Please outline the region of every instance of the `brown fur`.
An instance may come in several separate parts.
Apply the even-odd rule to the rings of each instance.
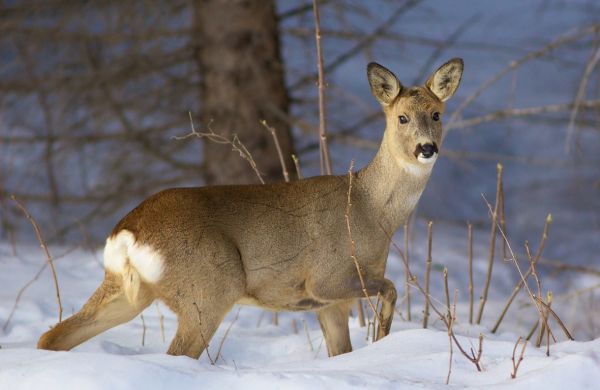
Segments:
[[[133,305],[125,297],[122,278],[107,271],[104,282],[80,311],[43,335],[38,344],[39,348],[58,350],[69,349],[105,330],[133,318],[156,298],[163,300],[178,316],[178,330],[167,353],[199,357],[225,315],[235,303],[253,304],[272,310],[316,310],[330,356],[352,351],[347,322],[349,301],[364,296],[351,255],[345,219],[349,181],[347,176],[322,176],[288,183],[169,189],[154,195],[144,201],[120,221],[112,232],[112,237],[125,229],[133,233],[138,243],[150,246],[164,258],[164,271],[159,281],[151,284],[141,280]],[[369,65],[369,78],[373,94],[382,104],[386,117],[386,129],[380,150],[368,166],[354,174],[350,223],[356,246],[356,257],[362,267],[368,293],[382,297],[382,329],[377,334],[377,340],[389,333],[397,294],[393,283],[384,276],[390,241],[387,237],[405,221],[425,187],[431,168],[423,168],[414,153],[416,145],[434,142],[441,147],[442,123],[432,119],[433,112],[443,113],[445,96],[437,96],[432,90],[446,90],[449,84],[459,85],[463,62],[455,58],[436,71],[452,75],[443,88],[439,86],[404,88],[391,72],[377,64]],[[399,125],[399,115],[406,115],[410,121]],[[460,72],[447,72],[449,66]]]

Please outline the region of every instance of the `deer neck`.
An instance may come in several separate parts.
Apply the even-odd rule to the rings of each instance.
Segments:
[[[394,154],[392,139],[392,132],[386,130],[381,146],[373,160],[364,168],[357,173],[355,188],[360,194],[362,199],[367,202],[369,211],[390,235],[401,226],[415,207],[426,185],[431,173],[431,166],[425,167],[405,161],[399,155],[397,150]]]

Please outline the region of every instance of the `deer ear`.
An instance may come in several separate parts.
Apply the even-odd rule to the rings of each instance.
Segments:
[[[367,69],[367,73],[368,79],[372,93],[379,102],[383,105],[389,105],[399,94],[402,88],[402,86],[400,82],[393,73],[384,67],[374,62],[368,64]]]
[[[454,58],[443,65],[430,76],[425,85],[432,92],[443,102],[453,96],[459,86],[463,72],[464,64],[463,60],[459,58]]]

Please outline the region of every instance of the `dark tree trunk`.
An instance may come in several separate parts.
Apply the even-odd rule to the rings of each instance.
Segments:
[[[264,120],[277,130],[279,141],[289,170],[291,166],[292,140],[288,124],[283,119],[288,111],[288,98],[284,81],[284,69],[280,55],[278,28],[274,2],[270,0],[196,0],[195,24],[199,47],[198,62],[201,74],[201,126],[205,129],[209,125],[214,132],[230,138],[236,133],[254,159],[265,181],[282,180],[282,172],[276,149],[270,133],[259,122]],[[203,152],[206,184],[257,183],[258,179],[248,163],[229,147],[205,140]]]

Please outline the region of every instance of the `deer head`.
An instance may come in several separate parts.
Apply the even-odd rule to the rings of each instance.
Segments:
[[[391,71],[376,63],[369,63],[367,70],[368,78],[372,93],[382,106],[386,117],[386,129],[383,141],[396,162],[403,168],[414,172],[429,171],[436,160],[442,141],[442,118],[446,100],[453,96],[459,85],[463,70],[463,59],[455,58],[444,64],[431,75],[424,86],[405,88]]]

